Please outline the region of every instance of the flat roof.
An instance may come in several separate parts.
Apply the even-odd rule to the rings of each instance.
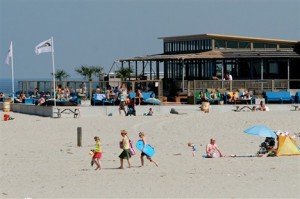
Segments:
[[[267,38],[252,37],[238,36],[229,35],[217,34],[211,34],[207,33],[205,34],[187,35],[178,36],[160,37],[157,39],[161,39],[165,41],[179,41],[183,40],[200,39],[226,39],[235,40],[246,41],[265,42],[280,43],[291,44],[295,44],[300,41],[292,40],[273,39]]]

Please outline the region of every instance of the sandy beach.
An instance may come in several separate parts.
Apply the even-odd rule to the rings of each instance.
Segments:
[[[275,130],[281,130],[293,133],[300,132],[300,111],[241,112],[211,112],[207,114],[200,111],[180,115],[164,114],[148,117],[144,116],[128,117],[116,115],[111,117],[104,116],[72,118],[74,117],[50,118],[9,112],[14,119],[6,122],[0,120],[0,149],[1,165],[0,198],[221,198],[298,198],[300,194],[300,156],[271,157],[267,158],[249,157],[229,157],[209,159],[201,156],[205,154],[205,146],[213,136],[222,152],[227,155],[235,154],[240,155],[255,154],[264,138],[247,135],[242,131],[253,125],[261,124],[266,125]],[[117,169],[120,165],[118,156],[121,152],[119,145],[121,129],[127,129],[130,138],[134,141],[138,140],[138,132],[144,131],[149,142],[156,150],[153,159],[159,163],[158,167],[146,160],[144,167],[140,167],[140,152],[131,159],[133,168]],[[99,171],[94,171],[90,164],[91,157],[88,152],[94,145],[93,136],[100,136],[102,145],[103,155],[101,160],[103,169]],[[82,147],[77,147],[77,127],[82,127]],[[186,144],[192,141],[198,148],[196,156],[192,158],[192,151]],[[0,111],[2,118],[4,112]]]

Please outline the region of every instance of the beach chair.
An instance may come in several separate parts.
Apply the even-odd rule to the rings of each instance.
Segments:
[[[102,100],[102,104],[103,106],[106,105],[115,105],[115,100],[113,98],[109,99],[105,98]]]
[[[91,105],[92,103],[95,107],[96,104],[103,104],[103,102],[102,102],[105,98],[105,94],[93,94],[93,96],[91,100],[92,101]]]

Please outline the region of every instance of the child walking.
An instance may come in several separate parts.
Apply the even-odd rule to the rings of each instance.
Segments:
[[[144,148],[147,144],[146,138],[144,132],[141,132],[140,131],[139,136],[143,142],[144,145],[142,146],[144,146],[142,150],[141,157],[140,156],[141,160],[141,166],[144,166],[144,157],[145,155],[147,159],[151,162],[153,162],[158,168],[158,164],[153,160],[152,159],[152,158],[143,152]]]
[[[102,156],[100,141],[100,138],[97,136],[95,136],[94,139],[96,143],[95,145],[94,154],[92,158],[92,163],[95,163],[97,167],[96,168],[95,170],[99,170],[97,169],[101,170],[101,162],[100,160]]]
[[[194,157],[197,150],[196,146],[194,146],[196,145],[190,142],[188,143],[188,147],[192,147],[192,153],[193,157]]]

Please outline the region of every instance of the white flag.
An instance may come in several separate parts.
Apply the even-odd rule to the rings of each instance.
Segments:
[[[38,44],[35,48],[35,53],[38,55],[42,53],[51,52],[52,52],[52,39],[51,39],[44,41]]]
[[[9,48],[8,52],[5,62],[8,66],[10,64],[10,60],[12,57],[12,41],[10,44],[10,48]]]

